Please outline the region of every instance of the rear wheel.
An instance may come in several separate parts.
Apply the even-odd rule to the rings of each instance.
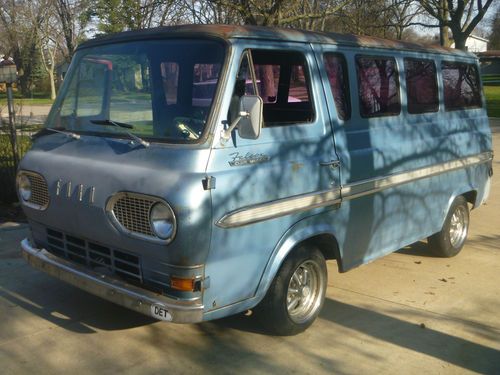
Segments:
[[[432,253],[441,257],[452,257],[458,254],[463,247],[468,234],[469,218],[469,210],[467,202],[463,196],[458,196],[453,202],[444,223],[442,230],[428,238],[429,247]]]
[[[271,285],[264,299],[257,308],[256,312],[261,322],[269,332],[279,335],[292,335],[302,332],[312,324],[318,315],[323,305],[327,282],[327,272],[325,259],[319,249],[302,246],[295,250],[286,258]]]

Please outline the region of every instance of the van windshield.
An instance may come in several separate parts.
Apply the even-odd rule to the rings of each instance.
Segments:
[[[203,133],[212,105],[222,68],[224,56],[224,45],[218,42],[207,40],[153,40],[111,44],[82,49],[76,53],[70,70],[65,78],[62,90],[47,121],[47,127],[69,130],[78,133],[121,136],[123,129],[115,126],[106,126],[111,122],[128,124],[128,131],[143,138],[178,143],[196,142]]]

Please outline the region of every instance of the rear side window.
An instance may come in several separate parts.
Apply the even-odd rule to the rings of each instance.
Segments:
[[[418,59],[405,59],[404,62],[405,67],[406,85],[408,104],[408,113],[415,114],[438,111],[439,106],[439,102],[435,64],[432,60]]]
[[[350,118],[351,112],[349,88],[347,70],[347,66],[343,55],[331,53],[324,54],[325,69],[328,77],[338,116],[342,120],[347,120]]]
[[[358,84],[360,107],[360,113],[362,117],[372,117],[396,115],[400,113],[401,108],[399,90],[399,83],[398,72],[395,59],[387,57],[357,56],[356,61]]]
[[[477,108],[482,106],[478,71],[476,65],[459,62],[454,62],[442,61],[442,73],[444,89],[444,100],[446,110],[458,110],[468,108]]]

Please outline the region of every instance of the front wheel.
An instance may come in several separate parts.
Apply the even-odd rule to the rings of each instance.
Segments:
[[[463,247],[468,234],[469,218],[469,210],[467,202],[463,196],[458,196],[453,202],[448,213],[441,231],[428,238],[428,243],[431,251],[434,255],[442,257],[452,257],[458,254]]]
[[[264,299],[255,310],[261,322],[269,332],[279,335],[292,335],[302,332],[312,324],[318,315],[323,305],[327,282],[327,273],[326,264],[323,254],[316,248],[301,246],[296,249],[286,258],[271,285]]]

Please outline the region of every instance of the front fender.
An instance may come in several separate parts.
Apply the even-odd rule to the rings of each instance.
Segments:
[[[253,308],[259,304],[265,296],[272,282],[283,262],[296,245],[316,235],[325,234],[333,235],[337,239],[339,238],[333,225],[326,224],[334,222],[327,212],[307,217],[293,224],[283,235],[274,248],[263,272],[259,283],[254,295],[250,298],[234,304],[206,312],[203,319],[208,320],[216,319],[235,314]],[[339,249],[337,256],[339,267],[341,268],[342,251]]]
[[[283,262],[289,254],[298,244],[318,235],[325,234],[331,235],[336,238],[338,238],[334,227],[324,221],[320,222],[317,217],[322,215],[316,215],[304,219],[296,223],[287,230],[275,247],[267,264],[258,287],[255,295],[256,305],[263,299],[272,282]],[[339,268],[342,269],[342,252],[340,248],[337,257]]]

